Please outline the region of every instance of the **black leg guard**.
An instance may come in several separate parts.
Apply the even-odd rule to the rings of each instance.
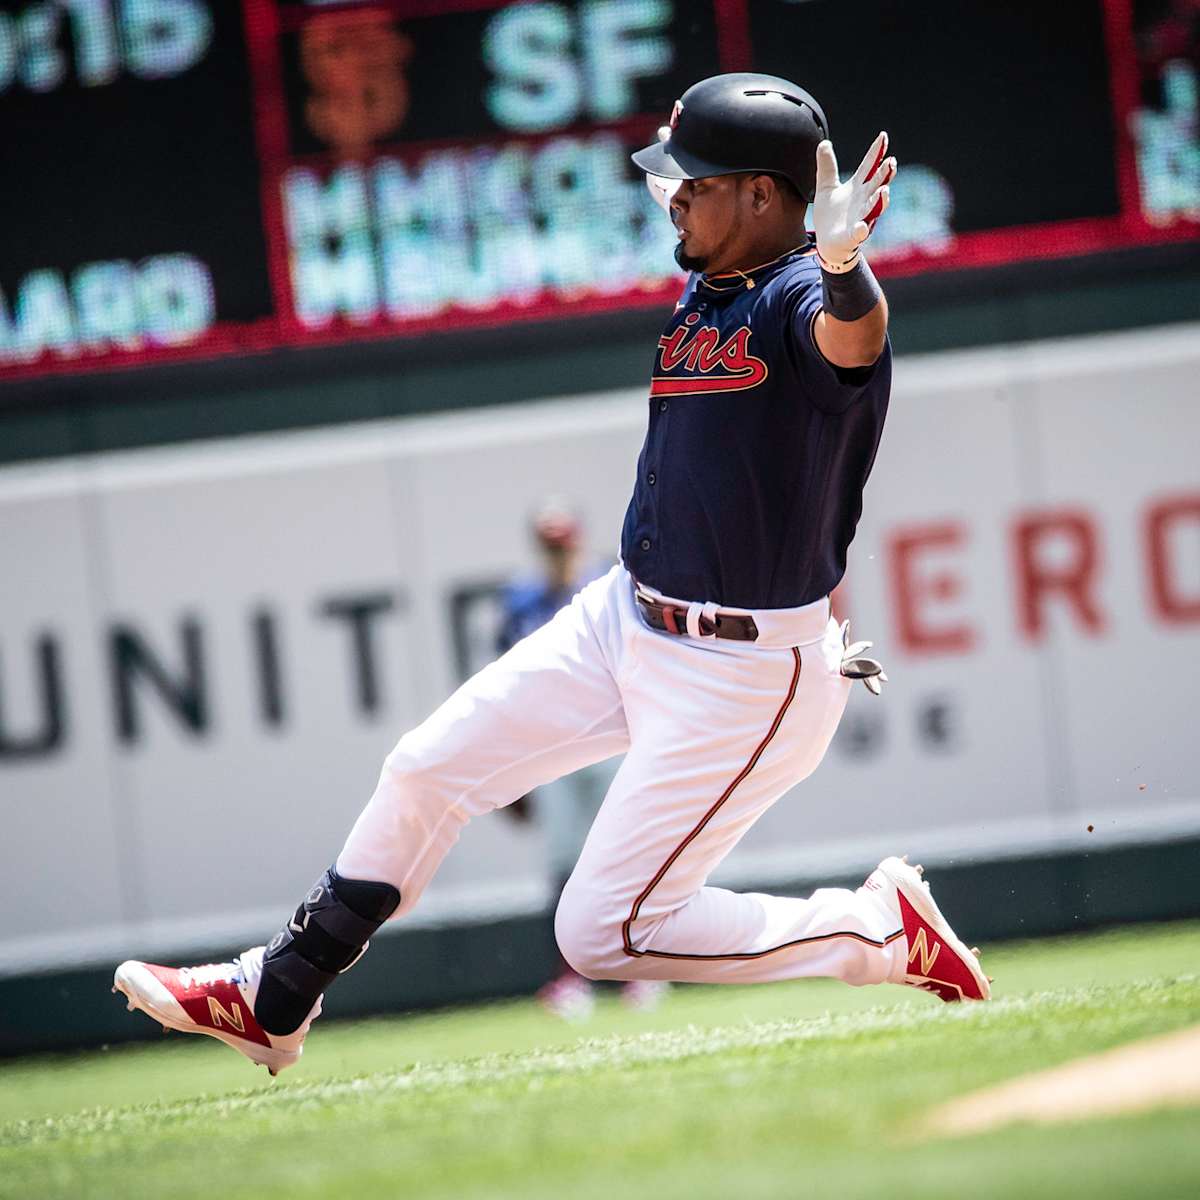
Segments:
[[[266,1032],[280,1036],[292,1033],[300,1026],[316,1001],[337,975],[349,969],[362,955],[369,939],[400,904],[400,892],[393,886],[379,882],[343,879],[331,866],[310,891],[285,928],[270,941],[264,955],[262,975],[255,1006],[255,1017]]]

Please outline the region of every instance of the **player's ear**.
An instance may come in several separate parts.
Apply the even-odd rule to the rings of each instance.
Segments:
[[[778,193],[778,186],[773,177],[763,174],[751,176],[749,181],[750,195],[752,210],[756,215],[765,212]]]

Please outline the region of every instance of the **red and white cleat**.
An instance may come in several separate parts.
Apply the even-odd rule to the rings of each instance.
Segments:
[[[222,1041],[257,1064],[266,1066],[272,1076],[299,1060],[309,1027],[322,1008],[320,998],[296,1032],[285,1036],[272,1035],[263,1030],[255,1019],[254,1008],[261,971],[263,946],[246,951],[232,962],[175,968],[128,959],[115,970],[113,991],[125,994],[130,1012],[138,1008],[163,1025],[164,1030],[206,1034]]]
[[[905,858],[888,857],[872,872],[863,887],[883,900],[899,917],[906,937],[907,961],[904,979],[896,981],[931,992],[948,1002],[990,999],[990,982],[978,963],[978,951],[970,949],[957,937],[935,902],[920,867],[910,866]]]

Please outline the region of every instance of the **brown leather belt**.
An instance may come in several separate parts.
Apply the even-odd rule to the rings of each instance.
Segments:
[[[687,635],[687,618],[688,606],[655,600],[637,589],[635,597],[647,623],[651,627],[674,635]],[[718,609],[711,622],[702,614],[699,619],[699,626],[702,636],[714,636],[718,638],[747,641],[757,641],[758,630],[752,616],[723,612]]]

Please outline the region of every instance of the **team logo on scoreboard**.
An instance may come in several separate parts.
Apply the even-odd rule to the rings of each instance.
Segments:
[[[300,62],[309,90],[304,112],[307,125],[318,138],[345,156],[365,154],[374,142],[396,132],[406,120],[410,105],[410,88],[403,69],[413,53],[411,40],[396,26],[388,13],[374,10],[336,11],[318,14],[305,22],[300,35]]]
[[[693,312],[677,327],[659,340],[658,370],[651,380],[651,395],[701,394],[750,389],[762,383],[768,376],[768,364],[748,351],[752,330],[744,325],[722,342],[719,328],[705,325],[697,327],[699,315]]]

